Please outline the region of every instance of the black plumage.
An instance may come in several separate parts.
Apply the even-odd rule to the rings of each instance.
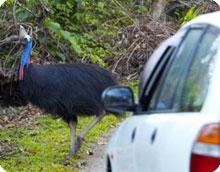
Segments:
[[[116,82],[108,71],[95,65],[87,64],[54,64],[44,65],[30,64],[30,57],[32,45],[32,39],[26,32],[22,26],[20,29],[20,39],[23,38],[26,40],[20,62],[19,71],[19,81],[20,89],[25,99],[40,108],[51,114],[62,118],[69,124],[70,130],[71,142],[70,153],[73,154],[78,150],[83,139],[89,130],[105,116],[103,104],[101,100],[101,95],[105,88],[116,84]],[[75,133],[77,122],[77,115],[95,115],[97,116],[79,135],[76,142]]]
[[[60,117],[68,123],[70,127],[71,131],[71,147],[70,154],[75,154],[80,147],[80,145],[87,132],[99,121],[101,120],[104,115],[104,108],[103,104],[101,100],[101,95],[105,88],[116,84],[116,82],[108,71],[99,67],[95,65],[87,64],[60,64],[42,65],[30,64],[25,67],[24,72],[24,79],[19,81],[21,91],[25,99],[40,108],[53,115]],[[77,115],[96,115],[97,117],[78,137],[77,141],[75,141],[75,129],[77,122]]]
[[[39,65],[31,64],[24,70],[24,80],[20,80],[20,88],[22,93],[26,100],[30,101],[33,104],[44,110],[50,114],[58,116],[62,118],[68,123],[72,120],[76,119],[78,115],[99,115],[104,112],[103,104],[101,101],[101,95],[104,89],[108,87],[116,84],[109,72],[95,65],[85,64],[66,64],[44,65]]]

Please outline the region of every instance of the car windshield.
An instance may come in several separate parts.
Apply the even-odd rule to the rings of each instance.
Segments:
[[[176,54],[174,59],[167,68],[170,68],[162,76],[159,81],[159,83],[153,93],[148,107],[148,111],[162,111],[189,112],[200,111],[201,109],[207,94],[210,81],[213,71],[215,60],[216,54],[220,44],[220,37],[219,30],[210,26],[206,28],[198,28],[190,29],[185,38],[181,44]]]

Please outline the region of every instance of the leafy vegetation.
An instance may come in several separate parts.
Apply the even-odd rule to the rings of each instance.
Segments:
[[[34,46],[32,56],[33,61],[42,63],[47,61],[64,62],[69,62],[78,60],[85,62],[97,63],[103,66],[109,65],[112,59],[120,57],[125,54],[129,47],[118,46],[124,41],[123,38],[129,36],[121,32],[126,31],[126,27],[130,27],[135,26],[138,31],[143,31],[140,25],[145,16],[148,16],[151,9],[151,0],[137,1],[131,0],[127,1],[111,0],[110,1],[104,0],[95,1],[87,0],[53,0],[33,1],[35,0],[19,1],[10,0],[2,6],[0,16],[2,21],[0,25],[1,32],[0,35],[1,40],[0,45],[1,48],[6,48],[1,53],[1,67],[3,71],[7,71],[7,67],[15,68],[18,62],[21,51],[20,46],[11,44],[11,42],[1,42],[6,38],[10,37],[12,35],[18,34],[18,30],[17,26],[21,24],[25,26],[34,39]],[[198,4],[190,2],[181,4],[176,2],[169,1],[170,3],[167,8],[171,8],[170,6],[175,5],[179,7],[174,10],[170,10],[176,18],[172,18],[173,21],[177,19],[184,23],[188,21],[204,11],[206,10],[203,3]],[[143,22],[146,24],[147,20]],[[120,36],[122,33],[122,39]]]
[[[183,25],[197,16],[201,13],[202,9],[201,7],[197,8],[190,8],[186,13],[182,19],[180,20],[181,24],[182,25]]]
[[[32,36],[36,39],[35,44],[36,48],[34,49],[35,53],[33,56],[41,54],[49,53],[49,55],[59,61],[68,62],[74,60],[78,57],[84,62],[88,62],[97,63],[105,67],[105,62],[106,58],[111,58],[121,53],[118,51],[113,51],[111,43],[113,38],[117,36],[118,30],[123,26],[134,24],[135,20],[132,18],[136,15],[147,14],[147,7],[135,5],[133,1],[106,1],[104,0],[92,2],[88,0],[75,1],[69,0],[64,1],[50,0],[38,1],[30,0],[23,3],[16,2],[20,8],[16,8],[15,12],[17,20],[20,24],[25,24],[28,28],[32,30]],[[6,15],[11,15],[10,11],[13,1],[9,1],[3,8],[5,9]],[[36,47],[40,47],[45,53],[40,52]],[[2,36],[8,34],[2,32]],[[9,20],[11,24],[14,21]]]

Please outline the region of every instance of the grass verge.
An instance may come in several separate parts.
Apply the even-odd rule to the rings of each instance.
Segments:
[[[0,141],[1,145],[0,156],[0,164],[3,168],[9,172],[12,171],[20,171],[24,172],[29,171],[43,171],[47,172],[76,171],[78,167],[76,162],[78,162],[87,159],[85,151],[89,148],[89,143],[96,141],[98,137],[102,135],[107,132],[110,127],[114,127],[121,119],[116,117],[112,115],[107,116],[90,131],[87,136],[86,140],[83,144],[81,149],[78,154],[74,157],[70,159],[70,163],[67,165],[63,165],[62,161],[63,161],[66,154],[69,150],[70,140],[70,133],[69,128],[66,123],[59,119],[54,119],[49,116],[43,116],[37,118],[35,124],[27,127],[23,127],[10,129],[4,129],[0,131]],[[79,124],[78,122],[77,132],[83,128],[91,121],[93,117],[86,117],[82,118],[79,118]]]

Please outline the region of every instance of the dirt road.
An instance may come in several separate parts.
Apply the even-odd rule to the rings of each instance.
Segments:
[[[115,128],[111,128],[108,133],[107,133],[103,136],[98,139],[97,143],[96,143],[93,145],[91,150],[92,150],[93,155],[90,155],[90,158],[85,162],[86,164],[78,171],[81,172],[105,172],[105,153],[107,144],[111,136],[115,131],[117,127]]]

